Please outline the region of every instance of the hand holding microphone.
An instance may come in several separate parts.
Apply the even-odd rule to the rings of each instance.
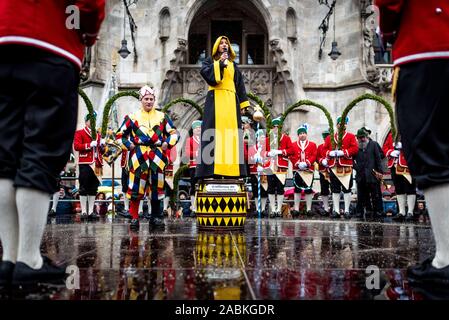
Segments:
[[[228,49],[226,46],[223,50],[223,52],[221,56],[221,61],[223,61],[224,65],[227,66],[228,64]]]

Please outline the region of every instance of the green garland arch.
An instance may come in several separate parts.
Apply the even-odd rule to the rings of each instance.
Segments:
[[[340,119],[346,119],[348,114],[356,105],[362,101],[367,100],[371,100],[376,101],[383,105],[388,112],[389,113],[391,130],[394,141],[398,140],[397,139],[397,131],[395,123],[395,119],[394,112],[392,107],[386,100],[379,96],[371,94],[364,94],[355,99],[344,109]],[[342,148],[341,147],[343,135],[343,126],[338,131],[338,149]]]
[[[179,103],[183,103],[188,104],[195,108],[201,116],[202,118],[204,113],[202,106],[201,108],[197,103],[192,100],[183,98],[179,98],[171,101],[162,108],[162,112],[166,113],[172,106]]]
[[[91,101],[83,89],[79,87],[78,89],[78,93],[82,98],[88,110],[90,119],[92,119],[94,116],[94,110],[93,105]],[[96,125],[95,121],[92,121],[91,124],[91,135],[93,140],[96,141]]]
[[[287,108],[281,117],[281,123],[278,129],[278,136],[280,140],[280,138],[284,121],[288,114],[292,112],[297,108],[301,106],[305,106],[306,105],[315,107],[319,109],[324,113],[326,117],[328,122],[330,135],[332,136],[334,135],[333,122],[332,118],[327,108],[317,103],[310,100],[300,100]],[[333,139],[331,139],[332,148],[335,148],[335,143]]]
[[[110,110],[115,101],[116,101],[120,98],[127,96],[130,96],[139,99],[139,95],[138,92],[134,91],[124,91],[116,94],[109,99],[108,100],[104,108],[103,115],[101,131],[102,138],[106,136],[109,117]]]

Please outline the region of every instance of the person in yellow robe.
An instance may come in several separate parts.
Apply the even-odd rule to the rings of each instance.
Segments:
[[[209,85],[209,89],[206,98],[202,128],[201,152],[199,156],[196,174],[198,178],[227,177],[238,177],[247,175],[244,159],[243,136],[241,128],[241,110],[246,108],[250,105],[246,93],[243,76],[235,61],[236,55],[228,38],[221,35],[215,42],[212,52],[212,56],[207,58],[204,62],[201,69],[201,75]]]

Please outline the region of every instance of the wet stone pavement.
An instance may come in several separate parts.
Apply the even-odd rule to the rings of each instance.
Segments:
[[[429,296],[409,287],[406,277],[406,268],[432,255],[435,250],[430,225],[376,222],[320,220],[248,219],[244,232],[198,232],[194,218],[167,220],[165,229],[150,233],[147,222],[142,221],[139,232],[131,232],[127,221],[82,223],[59,219],[50,221],[47,227],[41,249],[44,254],[59,263],[70,265],[73,271],[79,270],[79,278],[72,277],[68,285],[50,286],[42,285],[36,288],[17,290],[2,299],[103,300],[156,300],[163,299],[210,300],[235,299],[250,300],[254,299],[349,300],[422,300]],[[371,281],[366,278],[378,271],[379,277]]]

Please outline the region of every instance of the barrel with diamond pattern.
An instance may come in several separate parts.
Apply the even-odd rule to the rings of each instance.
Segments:
[[[196,197],[197,221],[198,228],[201,230],[218,230],[243,229],[246,218],[248,202],[246,187],[243,179],[215,179],[213,180],[206,180],[199,183]]]

